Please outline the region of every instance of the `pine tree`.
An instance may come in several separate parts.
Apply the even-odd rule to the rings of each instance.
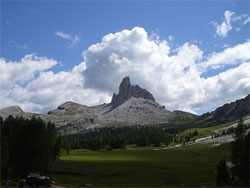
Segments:
[[[4,156],[1,160],[1,164],[3,159],[12,173],[10,175],[14,177],[24,177],[31,172],[36,172],[47,173],[50,164],[52,160],[51,158],[52,148],[55,142],[55,125],[49,124],[46,128],[45,122],[39,118],[34,117],[30,120],[18,117],[14,118],[10,116],[3,121],[0,117],[1,131],[1,148],[5,150],[1,150],[1,157]],[[7,174],[4,169],[1,165],[1,170],[6,176]]]
[[[237,178],[235,184],[237,186],[243,186],[248,187],[249,185],[249,144],[250,140],[249,139],[249,132],[246,136],[245,131],[245,124],[244,126],[243,121],[242,118],[239,122],[237,127],[235,131],[235,140],[232,144],[232,150],[231,157],[233,165],[232,172],[233,172],[233,176]]]
[[[228,170],[226,164],[225,159],[224,157],[222,161],[219,161],[219,164],[217,166],[216,184],[216,186],[227,186],[229,183],[230,178]]]

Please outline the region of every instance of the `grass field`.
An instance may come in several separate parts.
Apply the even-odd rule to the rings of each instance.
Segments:
[[[143,148],[132,146],[128,146],[126,150],[113,150],[112,152],[102,151],[74,150],[69,153],[61,156],[61,160],[54,163],[49,176],[57,182],[55,184],[70,187],[154,187],[189,187],[214,186],[216,174],[216,164],[225,156],[228,161],[230,158],[230,144],[226,144],[216,147],[208,147],[211,145],[194,145],[186,147],[163,150],[161,149],[157,150],[154,148]]]
[[[215,126],[203,128],[192,128],[184,130],[184,131],[177,135],[177,137],[179,137],[187,135],[191,132],[194,132],[196,129],[198,133],[198,136],[194,137],[197,138],[195,139],[204,137],[208,136],[212,136],[210,135],[217,133],[222,133],[222,128],[225,128],[230,126],[235,123],[234,122],[228,123]]]

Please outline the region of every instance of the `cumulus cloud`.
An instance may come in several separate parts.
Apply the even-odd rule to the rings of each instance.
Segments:
[[[71,45],[72,47],[78,45],[76,44],[80,42],[80,37],[76,35],[74,37],[72,34],[68,34],[61,31],[60,32],[56,31],[55,32],[55,33],[57,36],[67,40],[70,40],[71,41]]]
[[[235,68],[227,70],[228,71],[223,72],[218,75],[204,79],[204,88],[206,88],[206,92],[205,99],[207,102],[202,105],[202,107],[205,107],[205,105],[212,107],[215,105],[220,105],[224,103],[233,101],[238,98],[242,97],[250,93],[250,78],[249,74],[250,68],[250,62],[244,62],[239,66]]]
[[[110,102],[113,91],[117,92],[120,83],[123,77],[130,76],[132,84],[137,84],[151,92],[159,103],[166,106],[168,110],[187,110],[191,112],[196,112],[217,107],[227,102],[230,102],[243,97],[250,93],[250,58],[248,54],[250,46],[249,41],[227,48],[221,52],[215,52],[210,55],[205,57],[202,50],[196,44],[186,43],[172,50],[167,41],[158,39],[151,38],[143,28],[136,27],[131,30],[125,30],[115,33],[111,33],[103,37],[102,41],[91,46],[82,53],[84,61],[69,71],[62,71],[56,74],[48,69],[58,64],[55,60],[28,55],[21,59],[20,62],[13,62],[1,59],[0,73],[4,75],[0,83],[6,83],[1,85],[0,96],[0,107],[15,105],[19,105],[26,111],[46,112],[54,108],[64,102],[69,100],[87,105],[95,105],[106,102]],[[206,78],[201,77],[203,72],[218,68],[227,64],[234,65],[237,67],[225,71],[217,75]],[[14,63],[18,67],[14,69]],[[34,76],[37,72],[38,76]]]
[[[4,58],[0,58],[0,76],[1,74],[0,81],[0,89],[7,89],[11,88],[16,84],[22,84],[26,81],[30,80],[35,77],[34,76],[35,74],[46,70],[54,66],[59,63],[58,62],[52,59],[48,59],[44,57],[38,57],[33,54],[30,54],[23,57],[20,62],[11,61],[7,62]]]
[[[73,101],[88,105],[96,105],[110,100],[110,93],[101,93],[96,90],[84,88],[84,78],[81,73],[86,68],[84,62],[76,66],[70,71],[67,72],[63,71],[57,73],[47,70],[59,63],[57,61],[43,57],[39,57],[32,55],[27,55],[18,62],[9,62],[4,59],[0,59],[0,89],[1,87],[0,94],[0,108],[15,105],[19,105],[22,109],[26,111],[47,113],[50,110],[54,109],[59,105],[66,101]],[[22,83],[26,82],[28,83],[22,85]],[[33,76],[37,73],[36,77]]]
[[[83,53],[84,62],[86,63],[86,68],[83,72],[85,79],[85,86],[92,89],[97,88],[107,91],[117,91],[120,80],[125,76],[130,76],[133,83],[138,84],[150,91],[160,103],[165,105],[169,110],[180,109],[199,110],[205,107],[215,107],[239,98],[244,96],[250,92],[249,84],[245,82],[237,82],[239,79],[236,74],[240,76],[242,69],[249,71],[249,61],[250,57],[248,54],[250,46],[249,41],[245,43],[228,48],[221,52],[213,53],[207,57],[203,57],[203,51],[193,44],[186,43],[178,48],[172,50],[166,41],[155,41],[148,37],[147,32],[142,28],[135,27],[131,30],[125,30],[113,34],[109,34],[104,37],[101,42],[91,46]],[[205,71],[218,68],[228,64],[237,64],[241,66],[230,71],[225,72],[219,76],[210,77],[206,79],[200,76]],[[242,74],[241,80],[248,80],[250,76],[246,74]],[[228,80],[234,80],[235,87],[227,85],[230,81]],[[169,55],[170,50],[175,51],[175,54]],[[226,78],[228,82],[222,82]],[[217,93],[217,85],[220,89]],[[244,90],[240,89],[242,87],[246,88]],[[225,94],[229,97],[224,98]],[[246,61],[243,67],[243,61]]]
[[[216,28],[216,35],[222,37],[226,37],[228,33],[232,28],[231,22],[231,18],[233,15],[235,13],[228,10],[226,11],[225,11],[224,15],[224,19],[221,24],[219,24],[216,22],[214,22],[214,24]]]

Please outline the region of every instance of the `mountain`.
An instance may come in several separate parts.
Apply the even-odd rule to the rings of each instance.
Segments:
[[[22,116],[26,118],[30,118],[33,116],[42,118],[46,122],[50,121],[55,123],[59,131],[65,134],[78,132],[90,128],[106,126],[134,125],[161,124],[166,124],[175,119],[183,119],[196,117],[196,115],[186,112],[178,111],[170,112],[156,102],[152,94],[138,85],[131,85],[129,77],[125,77],[122,81],[119,87],[119,94],[114,93],[111,101],[109,104],[105,104],[94,106],[87,106],[72,102],[66,102],[59,106],[56,110],[49,111],[47,115],[23,112],[21,108],[17,107],[9,107],[0,110],[0,114],[4,119],[10,115],[15,116]]]
[[[172,111],[167,110],[156,102],[152,94],[146,90],[137,85],[131,85],[129,77],[125,77],[122,81],[119,87],[119,94],[114,93],[111,102],[107,104],[103,104],[95,106],[87,106],[72,102],[66,102],[62,104],[55,110],[49,111],[47,115],[23,112],[21,108],[16,106],[0,109],[0,114],[4,119],[10,115],[15,116],[22,116],[25,118],[32,118],[32,116],[39,117],[47,122],[50,121],[55,123],[59,132],[63,134],[70,134],[85,130],[90,128],[110,126],[117,126],[148,125],[165,124],[184,122],[194,122],[197,124],[203,124],[208,126],[235,120],[250,114],[250,105],[249,101],[250,95],[245,98],[223,106],[216,109],[215,111],[198,116],[184,111]],[[193,119],[194,121],[189,121]]]
[[[1,109],[0,110],[0,116],[4,118],[8,117],[10,115],[14,116],[21,115],[21,116],[25,114],[25,112],[18,106],[12,106],[8,107],[5,108]]]
[[[244,98],[224,105],[211,112],[206,113],[200,116],[198,119],[199,122],[205,124],[206,126],[210,126],[220,124],[234,121],[244,117],[250,115],[250,94]]]
[[[117,94],[114,93],[112,99],[110,103],[91,107],[71,102],[67,102],[61,105],[56,109],[49,112],[46,118],[48,120],[55,122],[59,128],[63,132],[77,132],[86,129],[95,127],[110,126],[136,125],[161,124],[166,124],[175,119],[179,119],[192,118],[197,116],[187,112],[177,111],[171,112],[167,110],[156,102],[152,94],[146,90],[137,85],[131,85],[129,77],[125,77],[122,81],[119,87],[119,93]]]
[[[111,110],[119,106],[126,101],[132,97],[137,98],[141,98],[155,102],[155,100],[152,94],[146,90],[141,88],[141,87],[137,85],[133,86],[132,86],[130,82],[130,78],[129,77],[125,77],[122,81],[119,87],[119,93],[116,95],[114,92],[112,99],[111,104],[110,102]]]

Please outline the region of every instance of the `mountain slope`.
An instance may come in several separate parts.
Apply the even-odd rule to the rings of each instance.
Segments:
[[[109,104],[103,104],[95,106],[87,106],[72,102],[65,102],[56,109],[48,112],[48,115],[29,113],[25,113],[21,108],[16,106],[0,109],[0,114],[4,119],[10,115],[15,116],[22,116],[25,118],[32,118],[32,116],[39,117],[47,122],[50,121],[55,123],[59,131],[63,134],[69,134],[76,133],[85,129],[108,126],[114,126],[125,125],[129,126],[133,125],[164,124],[174,123],[178,124],[190,122],[195,125],[210,126],[216,125],[222,123],[233,121],[245,116],[250,115],[250,95],[244,98],[218,108],[214,111],[198,117],[196,115],[182,111],[174,111],[172,112],[167,110],[156,102],[152,94],[146,90],[137,85],[131,85],[129,77],[125,77],[120,85],[118,94],[114,94],[112,100]],[[195,121],[189,121],[193,119]]]
[[[210,126],[223,123],[231,122],[237,120],[244,117],[248,115],[250,115],[250,94],[245,97],[245,98],[238,100],[235,101],[228,104],[224,104],[223,106],[219,107],[215,110],[209,113],[206,113],[202,115],[199,117],[199,121],[206,125]]]
[[[193,114],[179,111],[170,112],[156,102],[152,94],[146,90],[137,85],[131,85],[129,77],[125,77],[122,81],[119,87],[119,94],[113,94],[112,101],[108,104],[104,104],[91,107],[72,102],[65,102],[56,109],[48,112],[48,115],[29,113],[25,113],[18,107],[11,107],[0,110],[0,116],[5,118],[9,115],[18,116],[22,116],[26,118],[30,118],[34,116],[42,118],[46,122],[50,121],[54,122],[59,130],[64,134],[79,132],[85,129],[97,127],[107,126],[130,125],[166,124],[175,119],[181,120],[185,118],[190,118],[197,117]]]

